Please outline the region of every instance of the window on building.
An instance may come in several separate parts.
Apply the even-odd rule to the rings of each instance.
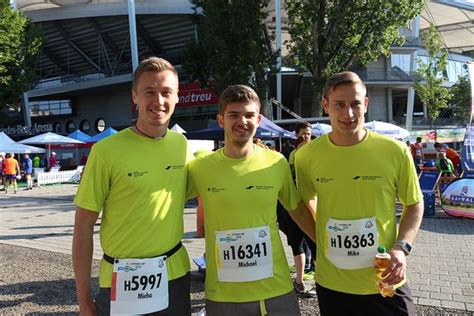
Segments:
[[[62,100],[57,100],[35,101],[31,101],[30,104],[31,116],[34,117],[45,116],[68,115],[72,114],[72,101],[69,99]]]

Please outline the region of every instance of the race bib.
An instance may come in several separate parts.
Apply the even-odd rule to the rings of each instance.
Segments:
[[[216,238],[215,253],[218,281],[231,282],[240,282],[255,281],[273,276],[273,265],[272,248],[269,225],[256,228],[222,231],[216,231]]]
[[[111,293],[111,315],[138,314],[145,314],[160,311],[167,308],[169,303],[168,292],[168,279],[166,263],[166,255],[160,257],[145,259],[116,259],[114,265]]]
[[[341,220],[329,219],[326,226],[325,243],[325,248],[326,255],[331,263],[338,268],[343,269],[357,269],[373,267],[373,260],[374,256],[377,252],[377,244],[378,238],[375,217],[371,217],[357,220]]]

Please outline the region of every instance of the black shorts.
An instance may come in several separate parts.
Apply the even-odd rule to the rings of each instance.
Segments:
[[[297,256],[306,253],[306,248],[309,248],[312,258],[316,258],[316,247],[314,242],[308,237],[306,235],[293,220],[286,209],[278,202],[277,207],[277,217],[279,228],[287,237],[287,241],[292,250],[293,256]]]
[[[417,315],[410,290],[406,284],[396,290],[395,296],[391,297],[383,297],[379,294],[367,295],[358,295],[345,293],[332,290],[325,288],[318,284],[316,284],[317,293],[320,311],[322,316],[333,315],[337,316],[342,315],[358,315],[362,316],[369,315],[385,315],[389,316],[402,315]]]
[[[169,307],[166,309],[159,312],[148,314],[146,315],[171,316],[191,316],[190,289],[190,272],[180,278],[169,281]],[[98,315],[110,315],[110,288],[100,288],[98,293],[95,298],[95,303],[98,308]]]

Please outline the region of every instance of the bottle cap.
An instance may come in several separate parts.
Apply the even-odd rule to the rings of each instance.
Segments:
[[[386,251],[386,250],[385,246],[382,245],[377,248],[378,253],[385,253]]]

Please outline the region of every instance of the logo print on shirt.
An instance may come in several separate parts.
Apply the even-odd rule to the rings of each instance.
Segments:
[[[316,178],[316,182],[325,183],[326,183],[330,182],[334,180],[334,178],[330,178],[320,177],[321,178]]]
[[[226,189],[222,187],[222,188],[213,187],[209,187],[208,186],[207,191],[213,193],[217,193],[225,190]]]
[[[181,169],[185,166],[183,165],[169,165],[165,167],[165,170],[176,170]]]
[[[372,181],[382,179],[382,176],[373,176],[363,175],[361,176],[356,176],[353,178],[351,179],[356,180],[361,179],[363,181]]]
[[[274,188],[274,186],[268,185],[257,185],[255,186],[251,185],[244,188],[247,190],[251,190],[249,189],[255,188],[257,190],[270,190]]]
[[[128,173],[128,177],[134,177],[132,178],[140,177],[148,173],[148,171],[133,171]]]

